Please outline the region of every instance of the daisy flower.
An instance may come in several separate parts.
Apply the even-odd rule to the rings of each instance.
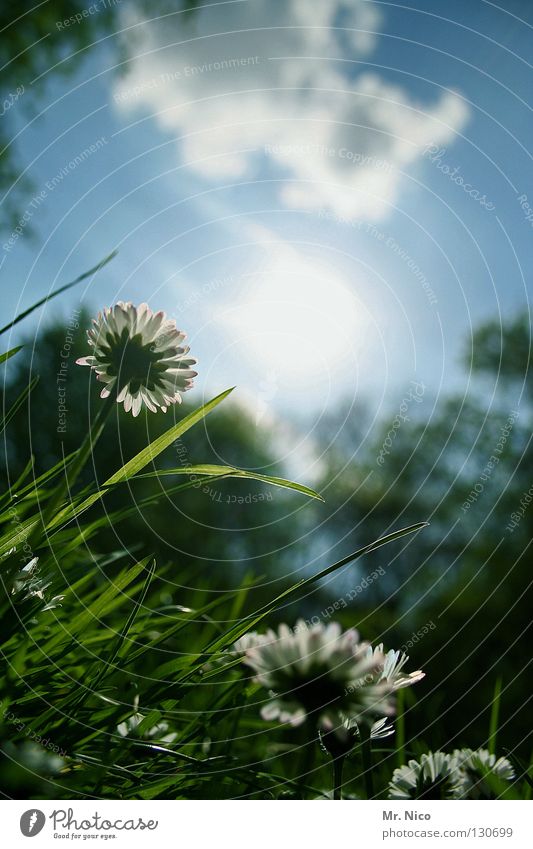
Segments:
[[[514,770],[509,760],[503,757],[497,758],[486,749],[473,750],[467,748],[454,751],[454,757],[464,777],[461,795],[463,798],[478,799],[492,799],[497,797],[499,786],[514,779]],[[495,779],[491,787],[491,777]]]
[[[356,720],[347,718],[339,713],[336,718],[330,713],[321,717],[319,724],[319,738],[322,748],[333,757],[340,757],[347,754],[357,745],[361,743],[361,729]],[[388,723],[388,718],[384,717],[370,725],[370,740],[372,741],[384,739],[394,734],[394,728]]]
[[[197,361],[188,356],[189,348],[183,345],[185,334],[177,328],[175,321],[168,319],[163,311],[155,313],[144,303],[137,307],[131,303],[119,302],[112,307],[104,309],[93,321],[93,325],[88,331],[88,344],[93,349],[90,355],[77,360],[77,364],[87,366],[94,370],[98,380],[104,384],[101,394],[102,399],[108,397],[113,393],[118,403],[123,403],[125,411],[137,416],[144,405],[154,413],[159,407],[164,413],[170,405],[181,402],[181,394],[191,388],[193,380],[197,373],[191,368]]]
[[[177,733],[167,733],[169,729],[168,723],[164,722],[160,722],[152,726],[142,734],[138,728],[146,717],[139,713],[135,713],[117,726],[117,730],[120,736],[125,737],[135,737],[139,736],[147,740],[153,740],[162,743],[173,743],[177,737]]]
[[[329,715],[336,724],[340,713],[344,717],[356,718],[372,711],[373,707],[383,696],[383,688],[367,683],[367,679],[373,680],[385,658],[376,653],[369,656],[366,643],[359,643],[358,631],[350,630],[343,633],[338,623],[308,625],[300,620],[293,631],[283,623],[277,632],[270,630],[264,635],[248,634],[234,646],[234,650],[242,655],[243,662],[254,671],[254,680],[269,691],[270,699],[260,712],[265,720],[276,720],[296,726],[302,724],[310,714],[319,722]]]
[[[12,595],[16,596],[23,601],[38,599],[45,604],[41,608],[42,612],[54,609],[60,606],[64,596],[59,595],[47,600],[45,593],[53,581],[47,579],[41,574],[38,557],[34,557],[14,576],[13,585],[11,591]]]
[[[425,673],[420,670],[409,673],[405,673],[402,671],[409,658],[405,653],[395,650],[384,651],[383,643],[373,648],[369,647],[367,650],[369,656],[378,656],[385,659],[378,666],[378,670],[373,683],[377,684],[385,682],[388,683],[393,691],[410,686],[418,682],[425,677]]]
[[[374,647],[368,646],[366,650],[369,661],[375,660],[375,672],[367,678],[365,684],[375,686],[376,693],[381,692],[381,702],[374,705],[374,713],[388,716],[395,713],[394,693],[398,690],[416,684],[425,677],[425,673],[420,670],[409,673],[404,672],[404,666],[409,661],[409,656],[397,650],[390,650],[386,653],[382,643]]]
[[[454,756],[441,752],[430,753],[422,755],[419,761],[411,760],[407,764],[394,771],[392,779],[389,785],[389,798],[401,800],[458,798],[464,779],[463,775]]]
[[[137,694],[134,699],[133,708],[133,713],[125,720],[117,726],[117,731],[121,737],[138,737],[148,740],[154,740],[159,742],[172,743],[177,738],[177,733],[167,733],[169,729],[168,723],[164,721],[155,724],[143,730],[140,727],[145,717],[139,710],[139,697]]]
[[[268,641],[268,635],[261,635],[256,632],[249,632],[246,633],[234,643],[233,648],[234,653],[242,657],[246,654],[247,650],[260,644],[265,641]]]

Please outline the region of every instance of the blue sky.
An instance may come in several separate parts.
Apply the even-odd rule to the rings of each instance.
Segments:
[[[507,318],[529,305],[532,227],[524,204],[533,202],[530,142],[533,126],[530,107],[533,9],[526,2],[506,2],[506,12],[489,2],[378,3],[371,0],[326,0],[318,6],[301,0],[209,4],[187,25],[179,14],[140,26],[135,4],[122,1],[121,16],[129,59],[118,74],[114,35],[72,60],[73,73],[61,76],[53,68],[34,86],[40,93],[36,118],[14,107],[8,115],[18,162],[33,180],[21,216],[40,192],[44,194],[22,235],[6,250],[9,232],[1,242],[2,306],[6,318],[89,267],[117,246],[120,254],[97,278],[41,310],[34,327],[85,303],[95,310],[120,298],[166,309],[186,331],[200,364],[199,392],[210,394],[236,383],[240,399],[260,416],[307,416],[308,427],[341,399],[369,398],[373,414],[395,406],[412,380],[423,381],[432,397],[449,390],[468,391],[468,378],[458,361],[471,328],[487,318]],[[97,149],[73,168],[68,164],[100,139]],[[64,174],[52,190],[46,183]]]

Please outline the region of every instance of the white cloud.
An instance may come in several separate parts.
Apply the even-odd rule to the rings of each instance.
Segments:
[[[416,160],[425,144],[448,145],[468,121],[468,107],[457,93],[437,91],[430,105],[417,102],[406,89],[390,83],[374,71],[359,72],[351,60],[369,56],[375,48],[383,14],[368,0],[251,0],[232,4],[220,4],[199,11],[187,27],[180,15],[145,25],[136,44],[136,57],[114,92],[114,102],[132,118],[138,117],[138,110],[149,111],[162,128],[177,134],[181,158],[201,177],[213,181],[263,178],[267,158],[270,176],[285,178],[279,185],[280,200],[287,205],[313,210],[324,206],[341,215],[361,215],[379,219],[399,198],[403,171]]]

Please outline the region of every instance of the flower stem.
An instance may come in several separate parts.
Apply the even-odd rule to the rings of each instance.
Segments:
[[[333,800],[342,800],[342,779],[345,756],[343,755],[333,759]]]
[[[395,728],[396,756],[397,766],[400,767],[406,762],[405,749],[405,692],[403,689],[399,689],[396,698],[396,717]]]
[[[360,731],[361,735],[361,747],[363,766],[366,795],[368,799],[374,798],[374,787],[372,771],[372,754],[371,731],[365,727],[361,727]]]
[[[301,799],[304,799],[306,795],[306,788],[309,774],[313,766],[315,737],[310,735],[310,739],[303,744],[299,760],[297,780],[299,784],[299,794]]]

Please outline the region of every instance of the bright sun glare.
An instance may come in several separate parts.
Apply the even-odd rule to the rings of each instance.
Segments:
[[[334,379],[334,372],[356,365],[354,353],[358,346],[357,337],[364,323],[364,314],[357,296],[351,292],[338,273],[298,256],[291,251],[291,255],[272,260],[265,269],[246,276],[232,306],[224,311],[224,320],[233,340],[238,342],[259,367],[281,372],[286,380],[316,386],[317,379],[327,382]]]

